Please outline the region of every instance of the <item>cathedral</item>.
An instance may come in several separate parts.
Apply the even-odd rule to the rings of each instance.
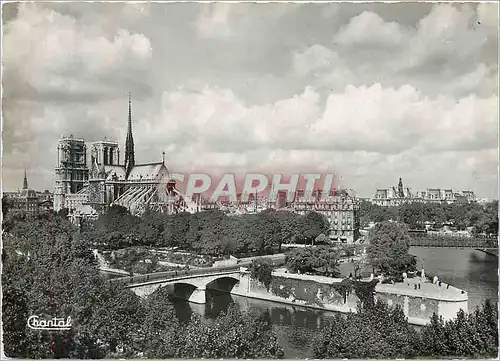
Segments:
[[[129,93],[127,133],[123,163],[121,163],[118,142],[106,140],[94,142],[89,145],[91,157],[87,158],[87,146],[83,139],[77,139],[72,136],[60,138],[58,149],[58,165],[56,169],[56,183],[54,195],[54,210],[58,211],[67,207],[70,215],[76,218],[94,218],[105,211],[107,207],[114,204],[126,207],[132,214],[141,215],[148,207],[158,211],[175,212],[178,207],[185,206],[181,196],[175,191],[175,182],[167,182],[169,171],[165,163],[165,154],[163,153],[162,161],[142,164],[136,163],[132,127],[132,108],[131,99]]]
[[[260,211],[255,198],[254,210],[249,210],[249,204],[240,204],[224,205],[220,202],[208,201],[197,195],[195,200],[188,199],[176,189],[176,182],[169,180],[169,170],[166,165],[164,152],[161,161],[141,164],[136,163],[132,125],[132,105],[129,93],[128,106],[127,133],[125,143],[124,158],[122,162],[117,141],[103,140],[88,144],[82,139],[77,139],[71,135],[60,139],[58,145],[55,188],[54,195],[54,211],[67,209],[69,218],[77,224],[83,219],[97,219],[109,206],[117,205],[127,208],[132,215],[140,216],[147,210],[171,214],[181,212],[193,213],[210,209],[221,209],[233,214],[253,213]],[[322,214],[329,219],[331,227],[330,240],[347,243],[354,243],[359,236],[358,205],[356,197],[346,193],[338,192],[323,200],[309,199],[299,196],[287,207],[283,204],[268,204],[262,209],[269,208],[283,209],[302,214],[314,211]],[[401,184],[399,191],[404,191]]]

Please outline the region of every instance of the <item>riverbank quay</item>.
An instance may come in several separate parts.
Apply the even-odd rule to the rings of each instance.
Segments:
[[[468,311],[468,295],[465,291],[441,282],[436,283],[428,282],[423,282],[418,278],[413,278],[401,283],[389,284],[377,284],[375,297],[379,300],[385,301],[390,306],[400,305],[411,324],[420,325],[426,325],[429,321],[431,316],[435,313],[446,321],[455,318],[460,309],[467,313]]]
[[[240,281],[229,292],[234,295],[298,306],[328,311],[348,313],[352,312],[356,313],[358,302],[370,291],[376,299],[385,301],[391,306],[400,305],[408,319],[409,323],[416,325],[426,325],[434,312],[446,320],[453,319],[461,308],[468,313],[468,297],[466,292],[446,284],[435,284],[427,282],[420,282],[420,288],[415,289],[416,280],[410,279],[406,283],[382,284],[366,279],[356,282],[344,279],[319,276],[294,274],[279,270],[272,273],[272,280],[268,289],[259,281],[251,278],[249,271],[242,267],[240,274]]]

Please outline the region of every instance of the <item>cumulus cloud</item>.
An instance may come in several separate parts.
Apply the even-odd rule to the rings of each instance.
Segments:
[[[406,38],[404,28],[397,23],[393,22],[386,22],[376,13],[366,11],[361,14],[352,18],[349,23],[344,27],[335,35],[334,39],[337,43],[345,45],[355,45],[388,46],[396,46],[401,44]]]
[[[337,62],[338,58],[337,54],[331,50],[319,44],[316,44],[304,50],[294,54],[293,62],[294,68],[297,73],[302,76],[310,74],[312,72],[319,70],[323,70],[326,68],[331,68],[333,64]]]
[[[17,84],[22,90],[32,89],[31,95],[35,96],[42,93],[65,94],[97,93],[102,96],[107,90],[111,90],[114,80],[122,83],[123,75],[131,72],[139,74],[146,70],[152,55],[152,49],[148,38],[141,34],[134,34],[124,29],[118,29],[111,39],[106,38],[98,29],[79,24],[75,18],[58,13],[53,10],[42,8],[36,4],[23,3],[19,5],[18,15],[15,19],[5,24],[3,44],[3,57],[4,71],[9,79],[9,86],[5,88],[8,97],[10,90],[15,91]],[[28,95],[24,90],[13,95],[20,97]]]
[[[408,84],[433,95],[449,93],[458,98],[470,93],[486,96],[497,91],[498,67],[498,31],[498,4],[481,4],[476,7],[466,4],[457,5],[444,3],[435,5],[426,16],[417,21],[415,26],[401,25],[393,21],[387,21],[374,12],[366,11],[352,18],[336,32],[330,44],[315,44],[295,55],[294,68],[295,73],[300,76],[315,76],[315,85],[332,86],[337,90],[348,85],[371,85],[377,83],[398,87]]]
[[[409,85],[398,88],[385,88],[378,84],[368,87],[347,87],[344,92],[330,94],[323,108],[320,103],[320,95],[313,88],[307,88],[301,93],[291,98],[260,106],[247,106],[230,91],[207,87],[200,92],[178,91],[164,94],[162,122],[166,130],[158,134],[169,133],[169,141],[181,140],[182,144],[195,143],[212,152],[247,151],[261,147],[289,149],[311,149],[377,152],[391,154],[397,154],[408,148],[421,146],[429,151],[476,150],[497,148],[496,135],[492,132],[496,127],[498,117],[497,96],[484,99],[471,96],[460,99],[445,97],[430,99]],[[145,139],[151,139],[158,128],[150,128],[152,134],[145,135]]]
[[[371,196],[375,188],[389,186],[402,176],[408,186],[415,188],[437,187],[470,188],[485,196],[495,196],[497,187],[498,76],[497,53],[489,48],[498,42],[496,4],[465,5],[435,4],[430,10],[407,14],[404,24],[385,11],[390,4],[367,6],[338,3],[327,17],[319,6],[280,4],[184,4],[181,8],[159,3],[154,12],[140,4],[116,4],[117,12],[107,12],[106,20],[98,11],[85,15],[92,7],[57,7],[55,11],[41,4],[23,4],[4,26],[4,189],[18,188],[22,181],[24,164],[28,164],[31,186],[44,189],[53,187],[57,140],[62,132],[91,141],[108,137],[124,143],[127,111],[126,92],[132,91],[136,159],[140,162],[158,161],[165,150],[169,167],[176,171],[202,170],[211,172],[238,171],[321,171],[338,173],[342,186],[356,189],[362,196]],[[161,14],[161,5],[170,11]]]

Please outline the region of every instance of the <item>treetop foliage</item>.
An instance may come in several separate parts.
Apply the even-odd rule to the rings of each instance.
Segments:
[[[383,222],[375,225],[370,231],[368,237],[369,244],[367,248],[367,252],[369,263],[375,268],[385,274],[400,275],[404,272],[415,270],[416,258],[408,253],[409,249],[410,239],[406,226],[392,222]]]
[[[230,216],[219,210],[204,211],[193,214],[183,213],[168,215],[152,212],[147,212],[140,218],[130,215],[124,207],[111,207],[109,212],[101,217],[92,224],[87,224],[83,231],[84,236],[98,247],[109,249],[117,249],[133,246],[176,247],[202,254],[217,256],[228,255],[232,254],[237,256],[270,254],[280,250],[283,243],[300,242],[311,243],[322,234],[327,234],[329,225],[325,217],[316,213],[312,213],[302,216],[294,213],[269,210],[255,214],[249,214],[237,216]]]
[[[360,309],[360,313],[338,314],[331,320],[329,325],[322,329],[312,342],[311,347],[311,357],[332,359],[343,358],[407,358],[494,357],[498,356],[498,313],[497,306],[488,301],[469,315],[463,312],[459,312],[456,319],[445,322],[435,314],[431,317],[431,322],[419,331],[409,324],[400,306],[390,307],[384,302],[378,301],[370,309]]]
[[[308,273],[319,274],[327,276],[336,277],[340,276],[340,272],[338,267],[339,263],[340,252],[338,249],[328,246],[317,246],[315,247],[297,248],[286,253],[285,264],[288,270],[293,273],[299,273],[304,274]]]
[[[412,229],[424,229],[426,222],[434,223],[434,227],[439,228],[445,224],[452,224],[460,230],[464,230],[468,227],[473,227],[473,232],[477,233],[498,234],[498,201],[494,201],[486,204],[472,203],[461,204],[459,203],[446,204],[436,203],[424,203],[416,202],[403,204],[399,206],[389,207],[382,207],[363,200],[360,204],[360,222],[362,227],[366,227],[371,222],[382,222],[391,220],[406,223]]]
[[[143,301],[131,291],[104,280],[100,275],[90,245],[67,220],[60,218],[50,219],[31,219],[14,222],[4,240],[2,285],[3,291],[2,313],[4,350],[7,356],[21,358],[138,358],[142,353],[150,357],[160,358],[171,357],[200,358],[281,358],[283,353],[268,317],[243,313],[233,308],[213,322],[195,316],[186,324],[180,324],[163,288]],[[27,318],[32,315],[47,315],[51,317],[72,317],[72,330],[54,333],[54,354],[49,347],[51,340],[48,332],[30,330],[27,325]]]

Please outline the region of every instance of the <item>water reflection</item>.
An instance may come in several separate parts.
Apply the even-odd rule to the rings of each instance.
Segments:
[[[230,304],[236,304],[243,311],[269,311],[277,332],[280,343],[284,349],[286,358],[305,358],[309,356],[309,345],[319,327],[323,327],[334,313],[330,312],[317,310],[231,295],[210,290],[207,294],[207,305],[190,304],[184,301],[176,300],[174,302],[180,318],[185,320],[193,312],[211,318],[226,310]],[[473,309],[488,298],[498,302],[498,258],[473,249],[432,248],[412,247],[409,252],[418,257],[418,265],[425,267],[426,272],[437,274],[440,279],[455,286],[467,290],[469,297],[469,310]],[[371,271],[368,267],[365,271],[368,275]]]
[[[498,301],[498,258],[480,251],[469,249],[445,248],[434,248],[412,247],[409,252],[416,255],[419,261],[419,265],[423,264],[427,273],[437,274],[440,279],[457,287],[467,291],[469,298],[469,310],[473,309],[487,299]]]
[[[288,305],[238,296],[220,292],[213,290],[206,290],[206,297],[207,301],[205,305],[199,305],[176,299],[172,300],[178,317],[183,321],[187,321],[193,312],[208,318],[214,318],[222,312],[227,310],[231,304],[235,304],[241,311],[252,312],[257,312],[268,311],[272,322],[276,330],[279,341],[285,352],[285,357],[292,358],[305,358],[309,356],[309,350],[310,344],[317,330],[325,326],[330,318],[334,313],[332,312],[310,309],[302,307],[295,307]]]
[[[248,298],[232,295],[211,290],[207,290],[207,303],[203,305],[194,304],[177,299],[172,299],[177,315],[181,321],[187,321],[193,312],[208,318],[215,317],[234,303],[243,311],[269,311],[273,323],[277,332],[279,341],[285,352],[285,358],[305,358],[309,356],[309,346],[319,327],[323,327],[334,314],[333,312],[323,311]],[[498,301],[498,258],[473,249],[434,248],[412,247],[409,252],[417,257],[419,267],[423,266],[428,274],[437,274],[442,281],[449,283],[468,292],[469,300],[469,310],[472,310],[487,298]],[[346,264],[341,267],[343,273],[350,272],[351,264]],[[364,275],[369,275],[372,270],[368,267],[362,270]]]

